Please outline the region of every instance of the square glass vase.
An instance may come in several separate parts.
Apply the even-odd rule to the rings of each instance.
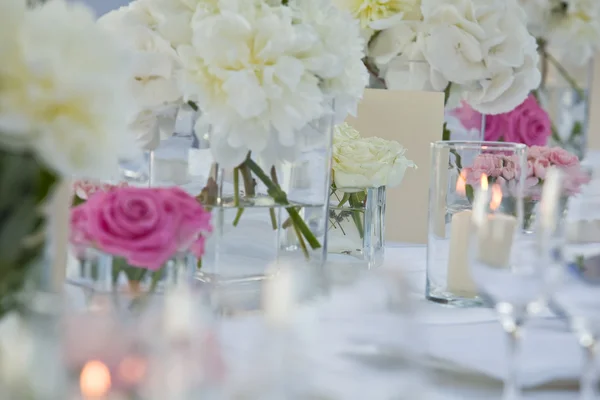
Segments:
[[[197,197],[204,207],[212,212],[213,231],[207,240],[201,266],[196,277],[202,283],[220,286],[253,287],[277,272],[277,265],[284,264],[299,266],[315,274],[316,279],[325,279],[324,266],[327,254],[326,248],[331,162],[332,154],[333,106],[324,115],[294,132],[294,145],[286,148],[277,142],[277,132],[270,132],[269,146],[278,146],[282,149],[274,161],[263,158],[258,154],[249,153],[245,161],[235,167],[227,167],[215,162],[211,146],[219,140],[210,126],[203,132],[195,131],[195,147],[189,149],[188,184],[183,187]]]
[[[498,142],[458,141],[440,141],[431,144],[431,158],[432,162],[428,211],[428,230],[425,297],[430,301],[458,307],[474,307],[484,305],[472,277],[469,262],[469,242],[472,231],[471,219],[474,188],[466,181],[465,176],[478,156],[487,154],[513,157],[521,167],[521,171],[526,171],[526,145]],[[525,178],[524,174],[514,176],[513,183],[517,188]]]
[[[72,264],[67,268],[66,281],[69,286],[68,292],[76,296],[75,291],[80,290],[84,300],[80,305],[82,309],[100,309],[109,308],[121,313],[128,313],[134,311],[140,311],[155,295],[164,293],[168,288],[181,284],[192,284],[197,266],[197,260],[191,253],[181,252],[166,261],[162,267],[156,270],[152,270],[132,266],[123,258],[92,248],[75,250],[77,262]]]
[[[332,188],[330,199],[329,214],[329,225],[327,237],[328,254],[340,255],[334,258],[342,262],[341,256],[347,256],[342,260],[349,265],[359,265],[370,269],[381,266],[384,260],[385,240],[384,241],[385,227],[386,187],[382,186],[375,188]]]

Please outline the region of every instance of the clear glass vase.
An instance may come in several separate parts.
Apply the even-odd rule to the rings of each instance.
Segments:
[[[432,144],[432,165],[430,186],[427,258],[426,299],[436,302],[461,307],[478,306],[482,303],[472,279],[468,263],[468,245],[471,232],[471,223],[473,188],[465,178],[465,174],[479,155],[493,155],[512,156],[520,166],[520,171],[526,171],[526,145],[498,142],[469,142],[441,141]],[[525,177],[525,173],[515,174],[509,183],[516,188],[522,187]]]
[[[129,265],[125,259],[89,247],[89,249],[78,251],[77,261],[67,269],[67,282],[73,289],[77,288],[81,289],[83,296],[83,301],[81,305],[83,309],[108,308],[121,312],[140,311],[155,294],[164,293],[166,288],[184,282],[192,283],[197,265],[197,259],[190,253],[178,253],[165,263],[163,267],[154,271]],[[77,298],[75,293],[70,293],[70,297]]]
[[[296,132],[293,153],[288,159],[273,165],[250,155],[245,162],[234,168],[226,168],[214,163],[210,147],[211,133],[210,127],[204,132],[196,132],[197,148],[190,149],[189,172],[193,177],[185,189],[197,196],[204,206],[212,212],[213,231],[206,244],[206,250],[198,276],[199,280],[206,283],[257,283],[270,275],[269,271],[274,264],[287,262],[308,265],[320,274],[326,258],[326,245],[332,148],[333,106],[330,112]]]
[[[587,139],[589,124],[589,112],[593,72],[593,61],[580,65],[558,59],[555,55],[557,52],[542,43],[539,48],[540,56],[540,68],[542,72],[542,82],[537,92],[537,96],[542,106],[548,113],[552,122],[552,135],[549,144],[553,146],[559,146],[575,154],[581,159],[585,156],[587,145]]]
[[[328,242],[328,250],[329,254],[345,255],[354,258],[348,262],[353,264],[357,260],[368,268],[376,268],[383,264],[384,256],[384,248],[386,192],[386,187],[382,186],[377,188],[355,189],[338,188],[332,189],[330,200]]]

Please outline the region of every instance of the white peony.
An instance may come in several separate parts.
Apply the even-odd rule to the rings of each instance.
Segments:
[[[368,83],[369,76],[363,62],[365,42],[360,35],[360,29],[349,13],[338,11],[329,0],[293,0],[289,5],[300,18],[304,22],[312,26],[320,38],[319,59],[322,64],[311,66],[311,70],[322,79],[321,87],[327,97],[333,98],[335,102],[336,122],[342,122],[349,114],[356,115],[358,103]]]
[[[390,20],[391,18],[405,20],[416,20],[420,19],[420,0],[334,0],[334,3],[341,9],[349,11],[353,17],[359,21],[361,27],[368,38],[374,32],[373,23],[380,21]]]
[[[250,150],[266,163],[294,157],[297,135],[312,121],[331,111],[331,99],[348,103],[351,109],[362,94],[366,81],[366,75],[360,62],[362,55],[362,44],[356,25],[327,3],[313,1],[299,2],[291,1],[288,6],[260,0],[219,0],[219,13],[206,13],[203,18],[194,18],[192,44],[177,48],[183,64],[181,87],[187,100],[195,101],[204,113],[196,126],[211,125],[211,149],[216,160],[224,166],[234,166],[242,162]]]
[[[24,1],[1,2],[0,9],[0,30],[10,27],[10,35],[0,34],[0,105],[0,144],[7,145],[17,150],[32,150],[51,168],[63,175],[82,175],[88,177],[104,178],[117,171],[119,157],[129,155],[135,147],[134,140],[126,128],[137,112],[129,87],[130,64],[126,53],[121,52],[118,45],[104,30],[97,26],[92,12],[81,5],[67,3],[62,0],[55,0],[25,12]]]
[[[146,1],[140,1],[111,12],[100,18],[98,22],[102,27],[122,41],[123,45],[132,55],[134,62],[130,83],[135,98],[141,111],[131,128],[135,132],[139,146],[146,149],[153,149],[159,142],[158,128],[158,119],[170,114],[180,105],[182,97],[177,78],[177,73],[180,68],[180,63],[178,55],[169,42],[156,32],[157,20],[158,16],[151,11]],[[172,125],[176,121],[173,116]]]
[[[346,124],[337,128],[334,138],[332,170],[333,168],[333,180],[337,189],[359,189],[384,186],[392,187],[397,186],[402,182],[407,168],[415,168],[415,164],[404,156],[406,151],[397,141],[390,141],[379,138],[364,138],[356,137],[357,132]]]

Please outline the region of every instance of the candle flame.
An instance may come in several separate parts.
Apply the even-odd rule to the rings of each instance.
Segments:
[[[482,174],[481,177],[481,188],[483,191],[487,191],[488,189],[488,181],[487,176],[486,174]]]
[[[503,196],[502,194],[502,190],[499,184],[494,184],[492,187],[492,195],[490,203],[490,208],[491,210],[495,210],[499,208],[501,204]]]
[[[458,178],[456,185],[456,191],[459,195],[463,196],[466,195],[466,172],[463,170]]]
[[[107,395],[112,385],[110,372],[107,366],[103,363],[99,361],[90,361],[86,363],[81,372],[80,379],[80,386],[82,394],[87,398],[98,398]]]

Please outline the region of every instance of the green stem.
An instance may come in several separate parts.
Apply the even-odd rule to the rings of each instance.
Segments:
[[[269,195],[274,199],[276,203],[283,205],[289,205],[286,193],[279,188],[259,166],[251,158],[247,158],[245,164],[267,187]],[[304,236],[312,249],[316,249],[321,248],[321,245],[304,221],[295,207],[287,207],[286,209],[292,221]]]
[[[296,224],[293,225],[293,226],[301,248],[306,258],[309,259],[310,257],[306,244],[303,237],[302,232],[301,232]]]
[[[233,226],[236,227],[238,225],[242,215],[243,215],[244,209],[245,208],[239,208],[236,214],[235,218],[233,222]]]
[[[234,168],[233,172],[234,176],[233,175],[234,195],[234,205],[235,207],[239,207],[240,203],[240,197],[239,176],[239,168]]]
[[[451,88],[452,84],[450,82],[445,89],[444,92],[444,106],[446,106],[448,102],[451,92]]]
[[[277,229],[277,221],[274,208],[269,208],[269,213],[272,226],[272,229],[275,230]]]
[[[351,194],[349,199],[352,212],[352,218],[357,228],[361,240],[364,236],[364,232],[363,221],[361,216],[361,212],[360,208],[364,210],[363,205],[358,199],[356,193]]]
[[[558,71],[563,78],[568,82],[572,89],[576,91],[582,101],[585,99],[585,93],[579,86],[576,81],[569,73],[560,63],[560,62],[549,53],[545,51],[545,55],[547,59]]]

